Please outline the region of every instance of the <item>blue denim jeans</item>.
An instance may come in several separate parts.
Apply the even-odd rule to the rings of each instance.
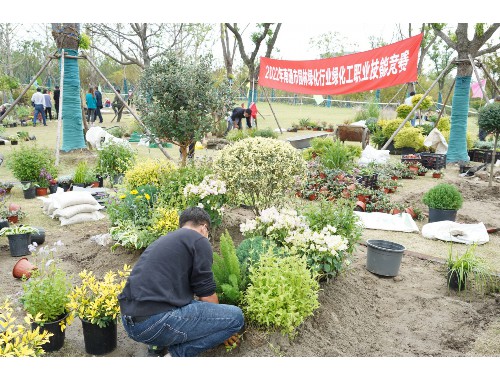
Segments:
[[[190,304],[164,313],[154,315],[143,321],[134,323],[125,314],[121,317],[124,328],[130,338],[138,342],[157,346],[168,347],[169,353],[174,357],[191,357],[220,344],[243,328],[244,324],[244,318],[241,309],[236,306],[197,301],[193,300]]]
[[[44,106],[40,104],[36,104],[35,107],[34,115],[33,124],[36,125],[37,117],[38,119],[38,114],[41,113],[43,122],[43,125],[46,125],[46,118],[45,113]]]

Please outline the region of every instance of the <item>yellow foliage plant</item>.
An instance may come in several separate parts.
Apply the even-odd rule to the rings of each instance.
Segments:
[[[177,168],[174,163],[170,161],[163,161],[152,159],[148,159],[144,161],[138,162],[130,169],[125,174],[125,181],[128,188],[133,189],[143,185],[150,184],[156,186],[158,186],[163,175],[173,171]]]
[[[40,326],[32,330],[28,316],[24,319],[25,324],[17,324],[16,319],[13,315],[13,310],[8,298],[0,305],[0,357],[33,357],[42,356],[45,352],[41,346],[49,342],[49,339],[53,334],[47,331],[40,331]]]
[[[81,319],[101,327],[105,327],[115,322],[120,312],[118,297],[126,284],[126,280],[130,273],[131,267],[125,264],[122,271],[118,270],[117,273],[111,271],[107,272],[102,280],[98,280],[95,276],[92,271],[84,270],[78,274],[82,281],[80,286],[75,287],[70,295],[70,301],[68,305],[72,312]]]
[[[149,229],[157,236],[161,236],[178,229],[179,225],[179,215],[177,210],[159,207],[154,210],[152,220],[153,218],[153,222]]]

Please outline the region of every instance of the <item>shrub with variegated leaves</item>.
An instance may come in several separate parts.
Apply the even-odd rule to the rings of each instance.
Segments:
[[[224,148],[214,160],[214,170],[218,177],[225,182],[229,193],[242,200],[245,204],[250,206],[257,216],[262,209],[283,204],[286,194],[294,188],[296,177],[305,175],[306,169],[306,162],[301,156],[300,152],[285,141],[257,137],[244,139]]]
[[[125,173],[125,183],[129,189],[133,189],[142,185],[146,185],[148,184],[157,186],[160,185],[160,179],[163,175],[172,171],[176,168],[175,164],[171,161],[164,160],[162,161],[155,159],[147,159],[147,160],[138,162]]]

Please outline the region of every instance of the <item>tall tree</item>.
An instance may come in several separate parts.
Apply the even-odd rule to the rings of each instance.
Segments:
[[[234,75],[233,70],[234,59],[237,47],[237,40],[235,39],[231,42],[229,37],[230,37],[227,31],[227,27],[224,23],[220,23],[220,39],[222,47],[224,63],[226,70],[228,78],[233,79]]]
[[[229,24],[231,23],[225,23],[225,25],[234,35],[238,43],[240,55],[249,72],[249,80],[251,84],[254,78],[257,80],[257,75],[260,69],[260,64],[258,58],[259,50],[265,39],[266,48],[265,57],[270,57],[278,36],[281,27],[281,23],[274,24],[270,23],[257,24],[258,30],[252,34],[251,39],[253,44],[253,51],[248,55],[245,50],[242,34],[237,23]],[[274,31],[273,29],[273,25],[275,25]]]
[[[86,148],[85,138],[84,137],[80,91],[80,81],[78,59],[64,57],[64,68],[62,110],[62,117],[64,121],[63,128],[63,139],[62,150],[67,152],[72,150]],[[64,53],[70,56],[74,57],[78,56],[79,43],[80,37],[80,24],[76,23],[52,23],[52,34],[56,43],[59,53],[64,49]],[[59,61],[62,62],[62,57]]]
[[[432,45],[428,53],[428,56],[432,63],[433,68],[429,76],[434,79],[435,79],[447,68],[449,63],[452,56],[456,52],[447,45],[443,43],[441,39],[439,39]],[[438,82],[438,103],[442,104],[443,100],[443,96],[442,96],[444,88],[448,75],[454,68],[450,66],[447,73],[440,78]]]
[[[466,139],[469,102],[470,85],[473,71],[469,56],[473,59],[489,53],[494,52],[500,48],[500,43],[494,44],[488,47],[484,48],[486,42],[490,39],[500,26],[500,23],[495,23],[488,26],[484,24],[475,24],[474,29],[474,34],[471,41],[468,37],[468,30],[469,24],[465,23],[458,23],[453,37],[443,32],[444,24],[431,24],[437,35],[451,48],[457,52],[457,71],[453,98],[451,120],[451,127],[447,157],[448,162],[468,161]]]

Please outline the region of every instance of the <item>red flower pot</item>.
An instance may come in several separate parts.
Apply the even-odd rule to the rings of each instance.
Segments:
[[[27,278],[31,277],[31,272],[35,269],[37,269],[33,264],[29,262],[27,258],[24,257],[19,260],[18,261],[15,265],[12,272],[14,278],[19,278],[19,279],[23,277],[23,275]]]
[[[309,200],[313,201],[314,200],[316,199],[317,195],[316,194],[313,194],[309,195]]]
[[[39,196],[46,196],[48,193],[48,188],[44,187],[37,187],[36,190],[36,195]]]
[[[416,214],[413,209],[412,207],[408,207],[403,210],[407,213],[414,219],[416,218]]]
[[[9,222],[14,224],[18,223],[18,215],[11,215],[13,216],[8,216],[7,219]]]
[[[366,206],[365,202],[359,201],[357,201],[356,204],[356,206],[354,210],[357,211],[365,212],[366,208]]]
[[[441,173],[433,173],[432,176],[434,178],[441,178]]]

